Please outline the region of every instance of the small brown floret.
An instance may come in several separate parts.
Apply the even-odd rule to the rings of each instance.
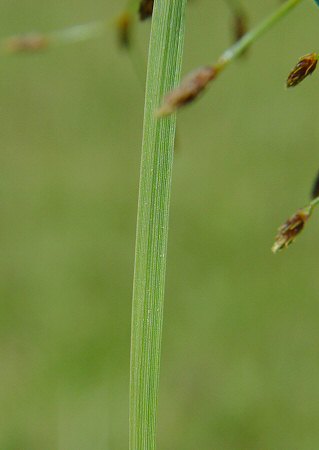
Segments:
[[[289,246],[303,229],[305,224],[309,218],[311,214],[311,207],[307,207],[299,210],[282,225],[278,228],[278,233],[275,239],[275,242],[272,248],[273,253],[276,253],[280,250]]]
[[[157,116],[164,116],[172,113],[179,108],[193,101],[205,88],[210,81],[215,78],[218,72],[214,66],[204,66],[194,71],[187,76],[176,89],[167,94],[162,105],[157,112]]]
[[[49,39],[45,35],[34,33],[30,33],[30,34],[15,36],[8,38],[5,43],[5,46],[8,51],[13,53],[24,52],[32,52],[46,49],[49,44]]]
[[[319,172],[314,182],[311,193],[311,199],[315,199],[315,198],[319,197]]]
[[[287,79],[287,87],[293,87],[297,85],[302,81],[316,69],[318,58],[318,53],[311,53],[301,57],[295,67],[291,71]]]
[[[245,14],[241,12],[238,12],[234,17],[234,23],[233,27],[234,39],[235,42],[239,41],[247,32],[248,29],[247,24],[247,18]]]
[[[119,45],[122,47],[127,48],[130,46],[131,42],[131,35],[132,17],[130,13],[126,12],[124,12],[118,19],[116,23],[117,32]]]
[[[144,20],[151,17],[153,12],[154,0],[141,0],[139,8],[139,16],[141,20]]]

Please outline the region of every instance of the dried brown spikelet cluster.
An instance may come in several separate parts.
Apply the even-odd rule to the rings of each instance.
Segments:
[[[275,239],[275,242],[272,248],[273,253],[277,253],[278,251],[288,247],[295,239],[297,236],[303,229],[312,212],[312,208],[309,206],[299,210],[292,216],[278,229],[278,233]]]
[[[159,117],[169,115],[179,108],[193,101],[206,87],[209,82],[216,77],[218,70],[213,66],[203,66],[194,71],[187,76],[178,87],[169,93],[164,99],[162,106],[158,110],[156,114]]]
[[[295,67],[291,71],[287,79],[286,83],[288,88],[296,86],[308,76],[311,75],[316,68],[318,59],[318,53],[311,53],[301,57]]]
[[[5,42],[5,47],[8,51],[13,53],[24,52],[32,52],[46,49],[49,44],[49,38],[41,34],[33,33],[24,35],[9,37]]]
[[[153,12],[154,0],[141,0],[139,8],[139,16],[141,20],[144,20],[151,17]]]

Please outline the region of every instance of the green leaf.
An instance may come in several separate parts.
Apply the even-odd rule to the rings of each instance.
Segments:
[[[133,297],[131,351],[130,408],[130,450],[156,450],[156,426],[162,330],[167,246],[169,210],[176,121],[176,115],[161,119],[157,119],[154,114],[164,94],[169,91],[178,84],[180,77],[184,37],[184,20],[186,0],[156,0],[154,6],[149,53],[144,118],[144,126],[141,165],[139,195]]]

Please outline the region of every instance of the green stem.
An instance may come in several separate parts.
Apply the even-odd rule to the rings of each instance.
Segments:
[[[310,205],[311,209],[312,211],[319,203],[319,197],[314,198],[312,201],[311,200],[309,207]]]
[[[8,54],[23,52],[32,52],[49,48],[72,44],[97,38],[104,35],[110,24],[108,20],[100,20],[89,23],[74,26],[59,30],[55,30],[51,32],[45,33],[35,32],[11,36],[1,39],[0,44],[0,52],[3,54]]]
[[[269,16],[254,28],[243,36],[240,40],[224,52],[218,60],[216,66],[219,70],[223,68],[234,59],[239,56],[255,41],[267,31],[271,28],[281,19],[292,9],[299,4],[302,0],[288,0],[272,14]]]
[[[186,0],[156,0],[154,7],[149,51],[144,118],[144,126],[141,165],[137,227],[133,297],[131,351],[130,407],[130,450],[154,450],[156,446],[156,427],[163,312],[168,231],[169,209],[176,119],[175,115],[159,120],[155,118],[154,113],[164,93],[176,86],[179,82],[181,67],[184,36],[184,17]]]
[[[109,26],[109,21],[105,20],[101,20],[81,25],[78,25],[61,30],[53,31],[47,35],[50,42],[52,46],[58,46],[66,44],[71,44],[92,39],[97,38],[103,35]]]

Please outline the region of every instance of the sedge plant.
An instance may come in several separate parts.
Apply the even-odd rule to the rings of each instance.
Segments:
[[[138,206],[131,332],[130,402],[129,411],[129,450],[155,450],[163,317],[170,200],[176,124],[176,111],[195,100],[218,75],[262,36],[304,0],[287,0],[261,22],[247,31],[246,14],[238,0],[226,0],[234,16],[236,42],[221,55],[213,64],[200,67],[189,74],[179,83],[181,70],[184,38],[186,0],[129,0],[124,10],[114,22],[120,44],[130,51],[132,26],[136,19],[152,19],[148,56],[146,88]],[[103,35],[111,22],[104,20],[94,22],[44,34],[36,33],[6,38],[1,41],[0,51],[7,54],[38,51],[95,38]],[[273,249],[274,253],[288,246],[301,231],[319,202],[319,177],[313,189],[310,203],[299,210],[280,227]],[[300,58],[288,77],[287,86],[292,87],[298,84],[316,69],[318,53],[310,53]],[[314,0],[318,6],[319,0]]]

